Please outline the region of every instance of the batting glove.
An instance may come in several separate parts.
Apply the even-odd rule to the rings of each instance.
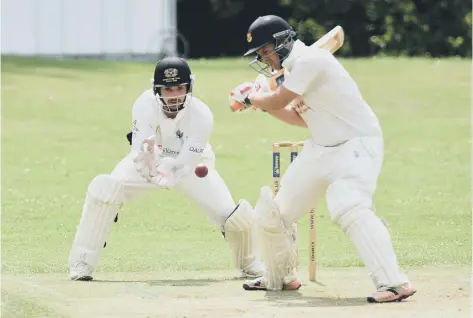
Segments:
[[[232,111],[242,111],[251,107],[251,103],[249,99],[250,94],[255,91],[255,86],[253,82],[246,82],[239,85],[234,89],[230,93],[229,99]]]

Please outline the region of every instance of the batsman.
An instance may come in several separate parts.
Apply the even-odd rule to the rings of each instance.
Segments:
[[[331,219],[350,238],[367,269],[377,290],[366,299],[370,302],[385,302],[400,301],[413,295],[416,291],[400,268],[387,227],[375,213],[372,200],[383,161],[383,135],[378,118],[363,97],[353,78],[329,50],[314,46],[307,46],[296,37],[296,33],[286,21],[278,16],[270,15],[257,18],[250,26],[247,35],[249,48],[245,55],[257,55],[250,65],[265,77],[263,81],[260,75],[255,82],[243,83],[230,93],[231,102],[237,102],[245,109],[260,109],[288,124],[307,128],[311,137],[305,140],[303,149],[284,174],[278,193],[274,196],[269,186],[262,187],[255,209],[260,236],[260,248],[267,272],[261,277],[247,282],[242,286],[247,290],[294,290],[302,286],[295,269],[296,259],[296,247],[294,243],[292,223],[296,222],[325,196]],[[266,77],[274,81],[275,73],[277,86],[273,91]]]
[[[193,95],[194,77],[188,64],[184,59],[177,57],[167,57],[157,62],[155,67],[152,87],[144,91],[135,102],[132,112],[133,128],[129,139],[131,146],[130,152],[119,162],[110,174],[99,174],[90,182],[82,211],[82,215],[73,242],[69,259],[71,280],[91,280],[113,222],[123,204],[151,191],[162,189],[179,191],[193,201],[207,217],[222,233],[233,253],[235,264],[245,277],[257,277],[263,273],[261,264],[254,249],[252,228],[253,208],[246,200],[240,200],[236,205],[226,184],[217,171],[215,165],[215,156],[208,141],[213,130],[213,114],[204,102]],[[207,175],[198,177],[194,172],[194,167],[204,164],[208,169]],[[156,207],[154,213],[163,213]]]

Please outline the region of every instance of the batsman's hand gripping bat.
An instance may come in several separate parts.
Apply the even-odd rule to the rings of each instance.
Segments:
[[[335,27],[310,46],[311,47],[317,47],[328,50],[333,54],[334,53],[343,46],[344,40],[344,32],[343,28],[339,25]],[[283,83],[284,79],[284,69],[281,69],[267,79],[270,90],[274,91]],[[233,112],[240,112],[249,108],[240,102],[231,99],[230,103],[230,107]]]

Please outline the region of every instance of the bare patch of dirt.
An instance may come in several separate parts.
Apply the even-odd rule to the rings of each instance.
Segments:
[[[52,312],[61,317],[164,317],[168,318],[233,317],[368,317],[470,317],[470,287],[471,269],[466,268],[451,267],[449,268],[426,268],[407,271],[408,275],[418,290],[417,294],[402,303],[380,304],[368,304],[365,297],[373,291],[373,286],[364,269],[333,269],[323,268],[318,271],[318,282],[306,282],[299,291],[281,292],[244,291],[241,286],[244,280],[236,277],[233,271],[204,272],[148,273],[97,273],[94,282],[73,282],[68,280],[67,274],[15,275],[2,275],[2,288],[5,296],[21,297],[41,308],[47,308],[50,316]],[[303,280],[307,269],[300,269]]]

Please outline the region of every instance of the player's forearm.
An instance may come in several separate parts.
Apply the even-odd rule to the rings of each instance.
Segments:
[[[288,124],[301,127],[307,127],[307,125],[305,122],[296,111],[292,108],[288,106],[282,109],[268,111],[269,114],[274,117]]]
[[[131,147],[133,151],[139,151],[141,145],[144,140],[155,134],[154,128],[143,114],[138,112],[134,109],[133,114],[132,143]]]
[[[283,102],[282,101],[277,95],[277,92],[269,92],[265,93],[262,93],[252,94],[249,98],[252,105],[265,111],[271,111],[280,110],[284,108],[287,104]]]
[[[132,138],[132,143],[131,150],[134,151],[140,151],[141,146],[144,140],[152,136],[153,136],[153,130],[151,129],[144,129],[133,133]]]

